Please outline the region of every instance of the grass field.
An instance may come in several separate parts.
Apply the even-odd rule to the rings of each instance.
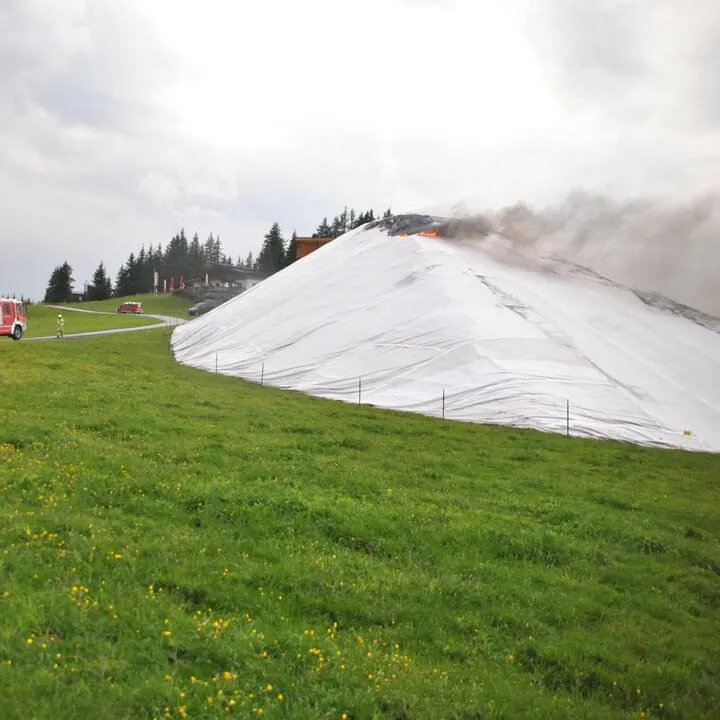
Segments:
[[[12,343],[4,356],[23,372],[0,374],[4,426],[0,448],[0,690],[3,718],[320,718],[370,720],[513,718],[717,718],[720,705],[720,457],[643,448],[435,420],[302,397],[175,365],[162,330],[70,343]]]
[[[146,313],[166,315],[188,319],[187,309],[194,303],[179,296],[167,294],[167,295],[148,293],[106,300],[75,303],[72,305],[81,309],[115,312],[117,307],[121,302],[132,301],[142,302]]]
[[[38,304],[28,307],[28,329],[25,337],[31,338],[35,337],[54,336],[56,332],[56,322],[58,313],[62,312],[65,322],[64,331],[66,335],[78,333],[157,324],[157,320],[141,316],[134,316],[122,314],[116,315],[98,315],[82,312],[76,312],[69,310],[60,311],[54,308]]]

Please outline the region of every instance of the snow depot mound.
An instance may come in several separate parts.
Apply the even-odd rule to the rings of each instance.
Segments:
[[[175,329],[171,343],[178,361],[194,367],[334,399],[461,420],[531,428],[575,435],[618,439],[643,444],[720,452],[720,332],[712,319],[669,302],[655,302],[581,268],[553,260],[528,257],[485,229],[425,216],[405,216],[359,228],[339,238],[207,314]]]

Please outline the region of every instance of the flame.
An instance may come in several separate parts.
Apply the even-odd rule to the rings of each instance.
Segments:
[[[431,230],[425,230],[418,233],[420,236],[429,237],[440,237],[441,233],[439,229],[435,229]]]

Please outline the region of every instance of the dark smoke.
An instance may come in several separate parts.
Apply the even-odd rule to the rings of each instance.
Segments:
[[[556,256],[589,268],[615,281],[638,290],[659,293],[671,299],[715,316],[720,316],[720,196],[711,194],[683,204],[676,204],[650,199],[623,201],[576,191],[561,204],[539,210],[520,203],[494,212],[473,213],[461,206],[452,207],[446,214],[456,218],[474,219],[481,225],[488,223],[512,241],[526,257],[544,258]]]

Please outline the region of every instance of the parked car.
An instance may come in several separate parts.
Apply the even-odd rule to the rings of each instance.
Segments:
[[[15,340],[20,340],[23,334],[27,329],[27,316],[25,306],[23,302],[15,299],[0,298],[0,336],[7,336],[11,337]]]
[[[187,311],[189,315],[194,316],[201,315],[209,311],[218,305],[219,303],[209,299],[206,299],[190,307]]]
[[[143,303],[139,302],[128,301],[123,303],[117,307],[117,313],[144,313],[144,308]]]

